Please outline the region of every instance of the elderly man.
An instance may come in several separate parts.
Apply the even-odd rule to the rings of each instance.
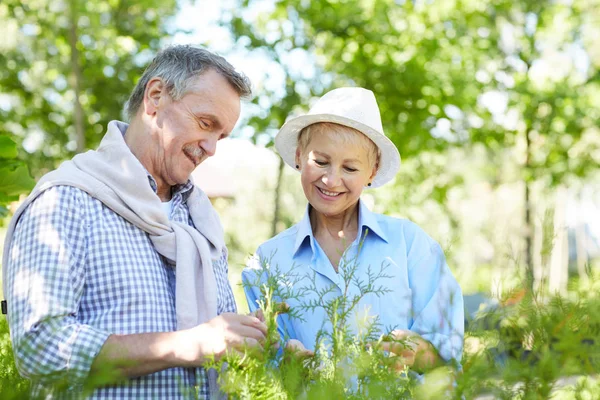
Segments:
[[[76,156],[42,178],[14,217],[8,231],[4,257],[4,292],[8,301],[8,317],[17,366],[21,374],[33,381],[34,395],[62,397],[177,399],[190,397],[211,398],[218,394],[215,370],[202,368],[206,363],[242,346],[261,346],[267,327],[256,317],[236,314],[235,302],[227,277],[227,252],[219,219],[207,198],[188,178],[196,166],[215,153],[217,141],[229,135],[239,117],[241,98],[250,94],[249,82],[224,59],[205,50],[186,46],[173,46],[159,53],[140,79],[128,102],[130,125],[112,120],[98,149]],[[88,392],[89,382],[95,379],[101,386]]]

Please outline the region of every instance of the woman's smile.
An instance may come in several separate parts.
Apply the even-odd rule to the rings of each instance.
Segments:
[[[344,193],[342,192],[340,192],[328,191],[317,186],[318,191],[325,196],[327,197],[325,198],[330,198],[334,199]]]

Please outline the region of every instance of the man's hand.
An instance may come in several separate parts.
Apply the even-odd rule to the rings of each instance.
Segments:
[[[265,317],[263,312],[260,308],[249,314],[247,315],[255,317],[257,318],[262,322],[264,323],[265,321]]]
[[[242,352],[248,348],[261,349],[267,335],[267,327],[257,316],[249,316],[231,313],[224,313],[212,319],[206,323],[182,332],[182,338],[179,355],[186,366],[200,366],[205,362],[211,360],[218,360],[229,352]]]

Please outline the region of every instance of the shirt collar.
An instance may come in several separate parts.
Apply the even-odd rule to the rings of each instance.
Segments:
[[[386,242],[388,242],[387,236],[377,220],[376,214],[369,210],[365,204],[359,198],[359,225],[361,234],[366,229],[368,229]],[[314,239],[309,214],[310,208],[310,204],[308,204],[303,218],[297,225],[297,229],[296,238],[293,250],[294,256],[297,252],[308,236],[312,246],[312,242]]]
[[[365,203],[359,200],[359,224],[362,233],[366,229],[380,237],[380,238],[386,242],[389,242],[386,234],[382,227],[381,227],[377,218],[377,214],[369,210]]]
[[[194,186],[193,182],[189,179],[185,184],[180,184],[173,186],[171,192],[172,198],[180,193],[184,201],[189,197]],[[150,186],[155,193],[157,192],[157,184],[153,176],[147,171],[146,171]]]
[[[186,200],[194,186],[192,181],[190,179],[184,184],[179,184],[172,187],[172,195],[173,197],[178,194],[182,194],[184,202]],[[124,122],[115,120],[115,124],[123,136],[125,135],[128,128],[130,125]],[[156,194],[157,191],[157,184],[155,179],[144,167],[149,181],[149,185]]]
[[[296,239],[293,250],[294,255],[297,253],[300,247],[304,242],[307,237],[309,237],[312,246],[313,235],[310,220],[309,214],[310,208],[310,204],[308,204],[305,211],[304,216],[301,221],[297,225],[297,230]]]

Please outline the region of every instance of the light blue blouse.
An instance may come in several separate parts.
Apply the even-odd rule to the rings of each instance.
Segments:
[[[349,297],[359,293],[359,285],[367,284],[370,276],[382,275],[374,283],[375,288],[383,289],[381,293],[370,293],[362,298],[348,322],[350,329],[358,332],[364,324],[360,322],[379,316],[379,333],[388,333],[394,329],[408,329],[417,333],[434,345],[443,359],[461,361],[464,332],[464,315],[462,291],[448,267],[441,247],[420,228],[412,222],[371,212],[363,203],[359,200],[359,235],[343,254],[341,259],[351,262],[346,266],[356,265],[353,280],[347,288],[341,273],[336,273],[331,263],[313,235],[308,210],[300,222],[259,246],[256,254],[241,274],[250,311],[258,309],[257,300],[262,298],[260,286],[270,277],[274,277],[281,293],[290,290],[302,296],[285,300],[289,306],[300,311],[301,304],[321,304],[346,292]],[[315,350],[317,332],[322,329],[331,331],[331,325],[323,308],[301,310],[302,320],[285,315],[278,316],[279,333],[285,338],[300,340],[307,349]]]

